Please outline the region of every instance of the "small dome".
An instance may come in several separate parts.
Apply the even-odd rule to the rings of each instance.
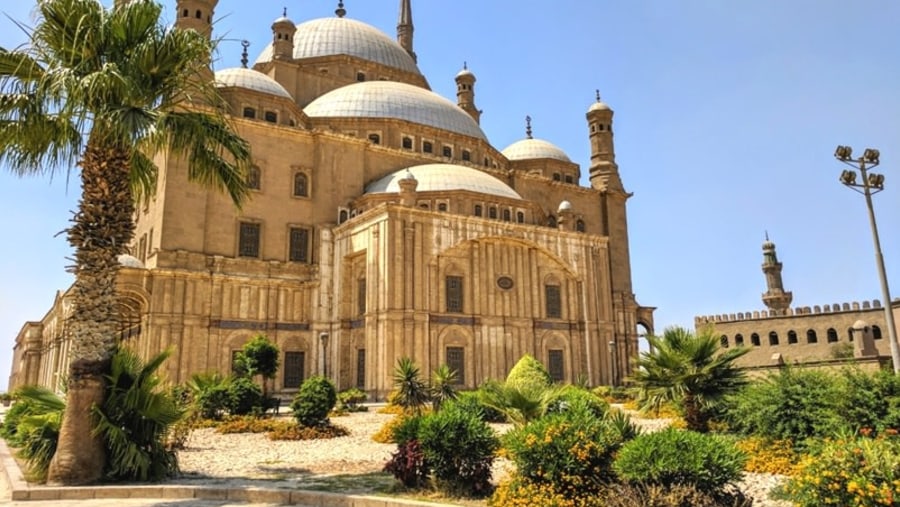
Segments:
[[[134,268],[141,269],[145,268],[144,264],[140,260],[135,257],[128,254],[120,254],[117,259],[120,266],[130,268]]]
[[[561,201],[558,208],[558,212],[562,212],[571,211],[572,209],[572,205],[569,201],[565,200]]]
[[[467,77],[475,78],[473,77],[475,77],[473,73],[466,67],[465,67],[456,75],[456,79]]]
[[[293,100],[290,94],[283,86],[273,79],[266,75],[254,70],[243,68],[230,68],[215,72],[215,83],[218,88],[227,88],[232,87],[248,89]]]
[[[539,159],[546,158],[558,160],[571,163],[570,159],[562,149],[547,141],[539,139],[525,139],[515,142],[500,152],[508,159],[512,161],[516,160]]]
[[[417,192],[463,190],[513,199],[523,199],[516,191],[498,179],[482,171],[464,166],[449,164],[427,164],[411,167],[394,172],[368,185],[364,193],[368,194],[389,193],[400,193],[399,181],[412,175],[418,182]]]
[[[429,90],[408,84],[388,81],[366,81],[345,86],[322,95],[309,104],[304,111],[310,118],[390,118],[403,120],[488,141],[486,136],[474,119],[456,105],[445,98]]]
[[[339,55],[349,55],[419,75],[421,74],[412,57],[394,40],[373,26],[346,17],[333,17],[307,21],[296,26],[293,58],[300,59]],[[257,58],[256,63],[268,62],[272,60],[272,44],[270,43]]]
[[[599,111],[606,111],[611,109],[609,105],[604,102],[600,101],[595,101],[589,108],[588,112]]]

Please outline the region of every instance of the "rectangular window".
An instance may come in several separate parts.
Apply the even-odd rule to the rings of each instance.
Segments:
[[[423,152],[426,153],[432,153],[433,151],[433,145],[431,142],[427,141],[423,141]]]
[[[365,371],[366,359],[366,349],[357,349],[357,370],[356,387],[361,390],[365,388],[365,377],[366,369]]]
[[[449,369],[456,372],[456,384],[463,385],[465,384],[465,370],[464,347],[446,347],[446,359],[445,363]]]
[[[243,116],[244,118],[255,119],[256,115],[256,113],[255,109],[249,107],[245,107],[243,110]]]
[[[284,366],[283,370],[284,374],[283,382],[285,388],[291,389],[300,387],[304,378],[305,360],[305,352],[285,352]]]
[[[272,123],[277,123],[277,113],[271,111],[267,111],[264,113],[264,117],[265,121]]]
[[[358,279],[357,295],[358,315],[363,316],[366,312],[366,299],[367,287],[365,278]]]
[[[309,258],[308,254],[309,248],[309,230],[305,228],[298,228],[292,227],[290,228],[289,249],[289,260],[293,262],[308,262]]]
[[[244,257],[259,257],[260,233],[260,223],[241,222],[239,233],[239,256]]]
[[[546,313],[547,318],[562,318],[561,305],[561,288],[557,285],[545,285]]]
[[[549,353],[548,369],[552,381],[557,382],[564,382],[564,367],[563,350],[550,350]]]
[[[446,312],[463,313],[463,278],[460,276],[447,276],[445,281],[446,289]]]

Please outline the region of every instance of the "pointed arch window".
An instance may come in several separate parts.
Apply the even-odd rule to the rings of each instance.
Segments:
[[[296,197],[309,197],[309,191],[308,178],[306,174],[302,172],[298,172],[294,175],[293,190],[293,195]]]

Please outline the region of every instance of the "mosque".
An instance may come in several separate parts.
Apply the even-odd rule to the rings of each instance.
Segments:
[[[479,124],[474,72],[464,67],[456,76],[456,103],[433,92],[417,66],[411,0],[400,0],[396,39],[348,15],[341,2],[333,17],[296,23],[285,15],[271,23],[272,41],[251,64],[209,73],[227,102],[239,132],[252,145],[254,164],[247,181],[254,195],[239,211],[227,196],[188,181],[189,162],[163,154],[156,159],[160,174],[156,195],[137,208],[131,256],[122,256],[117,288],[123,296],[121,337],[145,357],[170,347],[175,352],[165,365],[168,381],[183,382],[199,371],[231,372],[235,352],[260,333],[276,343],[283,357],[272,390],[288,396],[310,375],[325,374],[341,389],[357,387],[380,399],[392,389],[392,371],[399,358],[411,357],[426,375],[444,363],[456,371],[460,388],[473,388],[490,378],[503,378],[524,353],[535,355],[560,382],[584,379],[593,384],[622,384],[638,351],[638,333],[653,332],[653,308],[639,305],[632,290],[626,211],[628,197],[614,154],[612,109],[598,97],[586,110],[585,139],[590,145],[589,187],[581,186],[582,168],[551,142],[533,137],[529,126],[526,137],[502,149],[493,146]],[[44,319],[26,323],[16,338],[10,388],[29,383],[57,387],[67,368],[67,292],[61,292]],[[216,0],[176,0],[176,27],[210,34]]]

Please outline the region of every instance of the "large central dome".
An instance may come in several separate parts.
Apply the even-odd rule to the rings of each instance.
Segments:
[[[478,193],[513,199],[523,199],[516,191],[495,177],[481,171],[464,166],[452,164],[427,164],[410,167],[390,174],[368,185],[365,190],[366,194],[387,193],[400,193],[400,181],[410,175],[418,181],[417,192],[465,190]]]
[[[294,40],[294,59],[301,59],[338,55],[349,55],[419,75],[420,71],[412,58],[398,43],[376,28],[362,22],[347,18],[335,17],[313,20],[297,25]],[[259,56],[256,63],[272,61],[272,47],[271,42]]]
[[[303,111],[311,118],[387,118],[403,120],[477,138],[487,141],[485,134],[471,116],[449,100],[429,90],[404,83],[385,81],[368,81],[352,84],[326,93],[309,104]]]

